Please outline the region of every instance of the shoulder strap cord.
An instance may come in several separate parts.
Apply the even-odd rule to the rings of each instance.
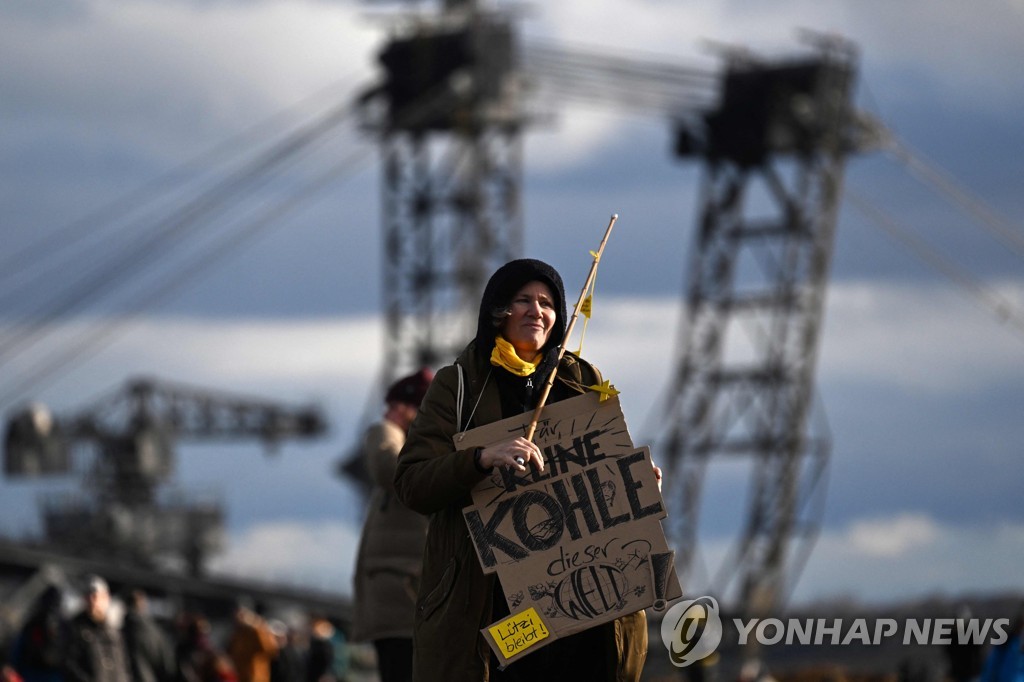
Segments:
[[[458,375],[457,401],[456,412],[456,426],[457,440],[461,442],[464,436],[462,422],[462,407],[465,394],[464,377],[464,371],[461,364],[456,363]],[[488,372],[483,385],[471,412],[466,422],[467,426],[472,421],[492,372],[492,367]]]
[[[462,432],[462,411],[464,396],[464,378],[463,369],[461,365],[457,363],[455,364],[458,376],[458,381],[456,403],[456,433]]]

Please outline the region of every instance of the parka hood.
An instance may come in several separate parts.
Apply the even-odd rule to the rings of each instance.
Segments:
[[[556,320],[548,340],[543,349],[546,352],[558,346],[564,337],[567,320],[564,287],[559,273],[551,266],[539,260],[531,259],[517,259],[509,262],[502,266],[492,275],[485,288],[481,301],[475,343],[480,351],[489,357],[497,331],[493,323],[493,311],[508,305],[518,290],[531,281],[540,281],[548,285],[555,299]]]

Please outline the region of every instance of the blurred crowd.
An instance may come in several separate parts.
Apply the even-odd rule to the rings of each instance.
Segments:
[[[259,603],[239,599],[235,606],[232,620],[214,625],[204,614],[184,609],[170,618],[156,618],[150,611],[150,602],[145,593],[135,589],[122,595],[115,610],[109,587],[101,577],[90,576],[83,591],[81,608],[65,617],[66,593],[52,585],[36,600],[7,649],[0,653],[0,682],[345,682],[349,680],[350,652],[341,629],[325,617],[315,614],[284,620],[268,617]]]

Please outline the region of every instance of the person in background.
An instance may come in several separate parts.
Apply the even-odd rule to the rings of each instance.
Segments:
[[[298,633],[296,629],[279,620],[270,620],[269,625],[276,638],[278,651],[276,656],[271,661],[270,667],[271,675],[271,682],[304,682],[305,676],[305,659],[304,652],[300,650]]]
[[[970,640],[962,641],[957,637],[953,637],[950,643],[945,645],[945,652],[948,665],[947,676],[952,682],[976,682],[979,678],[984,662],[984,644]],[[957,627],[965,630],[972,617],[971,609],[965,604],[958,609],[956,616]]]
[[[368,428],[364,438],[363,447],[366,466],[373,485],[357,557],[354,592],[353,640],[372,641],[377,653],[381,682],[408,682],[412,676],[412,631],[416,597],[419,585],[427,522],[423,516],[406,508],[395,495],[394,479],[399,453],[433,376],[428,368],[396,381],[386,392],[384,419]]]
[[[424,399],[400,456],[395,484],[399,499],[411,508],[431,518],[424,556],[422,585],[416,611],[414,678],[419,681],[478,682],[485,680],[543,680],[634,681],[640,678],[647,653],[647,626],[643,610],[556,641],[502,669],[479,631],[510,613],[496,574],[483,574],[461,510],[471,503],[470,490],[499,466],[521,473],[533,468],[544,471],[544,458],[536,444],[520,436],[481,448],[456,448],[453,439],[456,433],[533,411],[557,362],[567,323],[564,288],[560,275],[548,263],[525,258],[505,264],[492,275],[482,295],[476,336],[452,365],[440,369]],[[549,404],[574,397],[601,383],[600,373],[586,361],[567,351],[561,359],[548,400]]]
[[[108,584],[99,576],[89,576],[85,593],[86,605],[82,612],[71,620],[69,629],[68,650],[65,660],[65,679],[71,682],[128,682],[131,678],[125,647],[120,631],[109,621],[111,600]]]
[[[309,640],[306,664],[306,675],[305,682],[337,682],[334,675],[335,641],[336,630],[329,620],[321,614],[313,614],[310,619]]]
[[[994,645],[989,652],[980,675],[981,682],[1024,682],[1024,608],[1021,608],[1007,630],[1007,640],[1001,644]]]
[[[270,682],[270,662],[278,653],[277,641],[268,624],[255,608],[250,608],[246,602],[239,602],[235,611],[235,625],[227,646],[227,653],[232,661],[239,682]]]
[[[170,639],[150,615],[147,595],[141,590],[134,590],[129,593],[127,601],[128,611],[122,626],[122,633],[126,646],[133,682],[170,682],[174,679],[175,671],[174,651]]]
[[[59,682],[63,680],[62,671],[66,634],[66,624],[61,613],[63,595],[59,588],[50,584],[37,599],[26,622],[20,632],[13,647],[11,665],[25,682]]]
[[[175,657],[178,669],[176,677],[176,682],[238,682],[231,660],[221,651],[216,648],[211,638],[211,627],[209,622],[203,615],[195,613],[184,613],[180,615],[178,640],[175,650]]]

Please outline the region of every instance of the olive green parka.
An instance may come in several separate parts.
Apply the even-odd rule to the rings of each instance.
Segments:
[[[479,682],[489,680],[489,648],[479,630],[490,624],[495,576],[483,574],[461,511],[471,503],[470,490],[486,476],[474,466],[473,449],[456,449],[452,439],[457,432],[503,419],[499,390],[491,366],[475,344],[470,344],[455,362],[463,368],[464,391],[460,430],[457,421],[457,396],[459,392],[459,374],[455,364],[439,369],[424,399],[399,458],[395,482],[397,496],[406,506],[430,517],[414,626],[414,680],[419,682],[452,681]],[[606,624],[609,637],[614,636],[614,660],[609,661],[609,680],[634,681],[640,678],[647,651],[646,615],[641,611]],[[598,370],[570,353],[565,353],[555,378],[577,394],[582,386],[600,383]]]

